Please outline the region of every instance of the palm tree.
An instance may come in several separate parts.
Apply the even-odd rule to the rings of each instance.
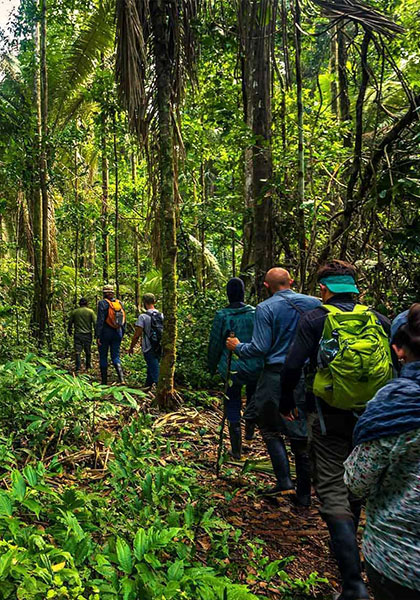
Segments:
[[[165,325],[163,337],[163,355],[157,392],[157,401],[160,407],[167,408],[173,405],[177,398],[174,388],[174,378],[176,355],[177,323],[177,245],[176,234],[177,210],[174,189],[176,181],[174,159],[174,125],[186,75],[193,76],[195,59],[195,46],[192,26],[198,11],[198,0],[117,0],[117,53],[116,74],[122,99],[128,110],[130,124],[141,140],[145,141],[150,123],[157,128],[156,147],[158,155],[161,244],[162,248],[162,281],[163,311],[165,315]]]

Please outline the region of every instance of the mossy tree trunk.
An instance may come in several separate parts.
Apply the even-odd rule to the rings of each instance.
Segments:
[[[173,135],[171,121],[171,109],[172,69],[170,47],[170,25],[167,15],[170,9],[171,0],[152,0],[150,4],[150,12],[154,38],[154,52],[156,71],[158,121],[160,208],[162,252],[162,283],[163,311],[165,318],[165,323],[162,342],[163,350],[156,399],[159,407],[166,409],[172,407],[175,401],[174,378],[176,354],[177,326],[177,272],[176,210],[174,190]]]

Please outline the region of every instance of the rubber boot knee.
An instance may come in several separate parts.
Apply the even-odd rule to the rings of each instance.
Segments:
[[[272,489],[267,491],[267,495],[273,495],[280,494],[283,492],[293,492],[294,490],[290,475],[290,470],[289,461],[284,443],[281,437],[264,437],[277,481],[277,485]]]
[[[124,376],[121,364],[116,364],[114,365],[116,370],[119,383],[123,384],[124,382]]]
[[[291,440],[291,448],[295,458],[296,476],[296,505],[300,507],[309,507],[311,504],[311,466],[309,454],[307,450],[307,442],[302,440]]]
[[[255,433],[255,423],[251,421],[247,420],[245,420],[245,440],[249,441],[253,440]]]
[[[342,591],[336,600],[369,600],[369,595],[361,576],[361,570],[360,557],[355,528],[353,519],[339,519],[329,518],[327,523],[331,538],[331,543],[341,576],[342,582]]]
[[[107,385],[108,383],[108,368],[106,367],[102,367],[101,365],[100,369],[101,377],[101,384],[103,385]]]
[[[229,432],[231,447],[232,455],[234,458],[239,460],[241,457],[242,445],[241,426],[240,422],[236,423],[229,423]]]

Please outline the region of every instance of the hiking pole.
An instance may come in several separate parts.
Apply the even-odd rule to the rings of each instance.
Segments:
[[[229,350],[227,361],[226,375],[226,379],[224,389],[224,394],[223,413],[221,425],[219,434],[219,438],[217,455],[216,472],[216,476],[219,477],[220,471],[220,464],[222,452],[223,442],[224,429],[226,421],[227,415],[227,406],[228,398],[227,394],[229,386],[230,380],[230,375],[232,359],[233,352]],[[231,338],[235,337],[235,333],[232,331],[228,334]]]

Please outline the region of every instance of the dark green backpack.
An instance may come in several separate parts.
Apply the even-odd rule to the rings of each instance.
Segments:
[[[359,410],[364,408],[369,400],[393,377],[393,369],[389,344],[387,336],[376,316],[368,307],[356,304],[352,312],[344,312],[332,305],[325,305],[324,309],[328,311],[318,354],[318,368],[314,381],[313,390],[315,395],[334,407],[347,410]]]

